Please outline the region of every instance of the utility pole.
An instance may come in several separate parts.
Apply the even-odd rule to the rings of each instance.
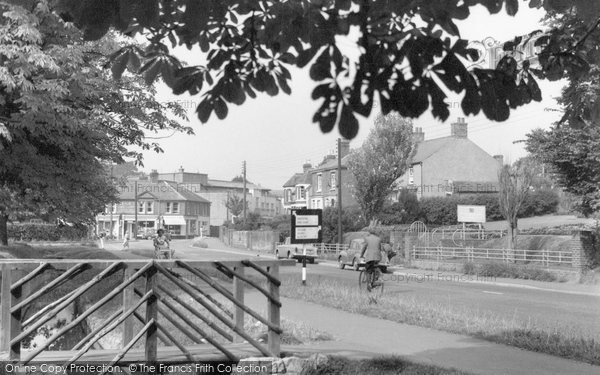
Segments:
[[[246,223],[247,214],[246,210],[247,204],[247,199],[246,194],[247,196],[246,189],[246,162],[244,159],[243,164],[243,171],[242,169],[243,175],[243,221],[245,225]]]
[[[111,202],[110,209],[110,230],[109,239],[112,238],[114,228],[113,227],[113,218],[114,202]],[[114,166],[111,162],[111,172],[110,177],[111,185],[114,185],[113,174],[113,166]]]
[[[342,157],[341,154],[341,138],[338,138],[337,152],[338,156],[337,177],[337,188],[338,202],[337,200],[338,208],[338,242],[340,245],[343,241],[342,224],[342,185],[341,162]]]
[[[138,184],[137,179],[134,183],[134,214],[133,235],[133,239],[137,241],[138,227]]]

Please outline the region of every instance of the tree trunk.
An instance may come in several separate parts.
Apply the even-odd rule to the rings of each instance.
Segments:
[[[517,220],[513,220],[515,221],[509,221],[508,240],[509,257],[509,261],[514,262],[515,260],[514,254],[514,250],[516,246],[517,235],[518,231],[517,227],[518,225]]]
[[[8,215],[1,213],[0,214],[0,246],[8,246],[8,232],[7,228],[8,220]]]

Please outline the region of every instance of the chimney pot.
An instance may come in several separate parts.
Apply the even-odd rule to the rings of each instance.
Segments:
[[[467,138],[468,136],[468,124],[466,123],[464,118],[460,117],[459,117],[456,122],[451,124],[451,136],[458,138]]]

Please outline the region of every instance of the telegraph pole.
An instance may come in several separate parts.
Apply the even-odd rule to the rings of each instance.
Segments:
[[[243,215],[244,225],[246,222],[247,211],[246,209],[247,205],[246,188],[246,162],[244,159],[243,164],[243,171],[242,169],[243,175]]]
[[[138,180],[134,181],[134,215],[133,234],[132,232],[134,241],[137,241],[138,227],[138,183],[137,181]],[[131,238],[131,233],[130,236]]]
[[[341,159],[342,159],[341,152],[341,138],[338,138],[337,152],[338,156],[337,174],[337,188],[338,202],[337,200],[338,206],[338,242],[340,245],[343,241],[342,224],[342,188]]]

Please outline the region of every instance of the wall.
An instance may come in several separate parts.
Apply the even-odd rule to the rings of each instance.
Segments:
[[[275,231],[237,231],[228,229],[224,227],[221,227],[220,232],[220,239],[227,245],[233,247],[241,248],[258,251],[274,252],[276,245],[279,240],[279,232]]]

